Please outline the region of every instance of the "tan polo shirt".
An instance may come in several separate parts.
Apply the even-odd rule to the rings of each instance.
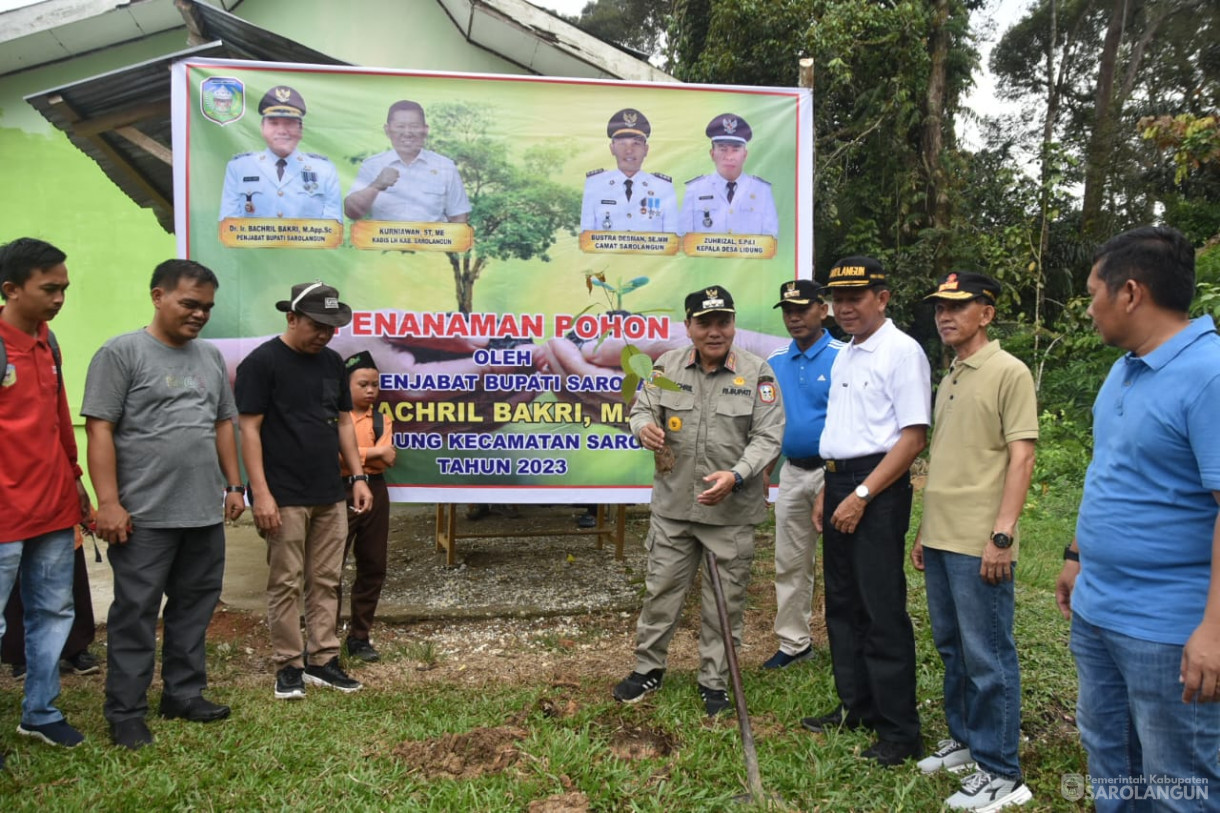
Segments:
[[[925,490],[921,537],[923,546],[981,557],[1000,507],[1009,458],[1008,443],[1038,438],[1038,416],[1033,379],[1026,365],[1002,349],[998,340],[993,340],[965,360],[955,360],[941,382],[935,399],[928,479]],[[1016,560],[1018,544],[1014,538],[1013,556]]]

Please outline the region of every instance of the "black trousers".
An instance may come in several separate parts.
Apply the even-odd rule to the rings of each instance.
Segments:
[[[367,641],[386,577],[388,561],[388,540],[390,513],[388,489],[383,475],[370,476],[368,484],[373,496],[373,508],[362,514],[348,513],[348,533],[344,550],[344,566],[349,555],[354,552],[356,568],[356,576],[350,588],[350,610],[351,622],[348,636]],[[336,615],[342,616],[343,585],[340,581]],[[352,488],[347,486],[347,503],[351,506]],[[340,626],[337,617],[336,630]]]
[[[62,652],[64,658],[74,657],[87,649],[95,639],[96,627],[83,544],[74,551],[73,597],[75,608],[75,618]],[[24,605],[21,597],[20,580],[18,575],[4,611],[6,630],[0,642],[0,661],[7,664],[26,665],[25,650]]]
[[[909,475],[904,473],[896,482],[873,498],[854,533],[842,534],[829,523],[835,508],[868,476],[868,471],[826,473],[823,558],[826,620],[836,689],[847,712],[870,726],[881,739],[906,743],[920,738],[920,725],[916,703],[915,648],[912,625],[906,608],[905,535],[909,527],[912,493]]]
[[[200,695],[206,684],[205,634],[221,595],[225,556],[223,523],[197,528],[135,528],[126,544],[110,544],[108,553],[114,576],[114,600],[108,614],[106,696],[103,709],[106,720],[113,722],[145,716],[148,709],[147,694],[155,669],[156,628],[163,594],[168,598],[163,611],[162,678],[165,694],[184,701]]]

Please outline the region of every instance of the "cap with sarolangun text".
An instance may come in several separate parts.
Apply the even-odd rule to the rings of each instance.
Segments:
[[[821,286],[816,281],[809,279],[798,279],[783,283],[780,288],[780,301],[772,307],[778,308],[785,304],[804,306],[816,301],[820,301],[821,293]]]
[[[276,303],[277,310],[287,313],[295,313],[307,316],[320,324],[336,327],[344,327],[352,321],[352,309],[338,299],[339,295],[337,290],[320,281],[310,283],[303,283],[292,286],[291,300],[281,300]]]
[[[610,138],[615,138],[637,136],[646,139],[650,136],[651,128],[648,119],[639,111],[632,108],[628,108],[616,112],[611,118],[607,127],[607,133]]]
[[[977,298],[982,298],[995,306],[1001,291],[1000,283],[982,274],[968,271],[954,271],[938,280],[937,289],[923,299],[941,299],[955,301],[971,300]]]
[[[276,86],[268,91],[261,99],[257,111],[264,117],[270,117],[304,119],[306,111],[306,105],[300,94],[293,88],[286,86]]]
[[[721,286],[710,286],[704,289],[688,294],[685,300],[685,310],[687,319],[696,317],[713,312],[720,312],[735,313],[734,301],[730,293]]]
[[[720,142],[728,142],[742,144],[748,143],[752,137],[752,129],[745,119],[731,113],[726,113],[717,116],[709,123],[705,131],[707,136],[713,143]]]
[[[870,257],[860,256],[852,256],[839,260],[831,270],[827,284],[827,288],[859,288],[881,286],[886,286],[886,274],[880,262]]]

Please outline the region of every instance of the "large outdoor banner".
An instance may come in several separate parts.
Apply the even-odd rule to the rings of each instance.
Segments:
[[[284,315],[275,308],[295,284],[323,280],[355,314],[329,345],[345,357],[369,350],[381,372],[382,410],[393,420],[397,462],[387,476],[394,500],[418,502],[647,502],[655,462],[627,432],[620,357],[626,343],[653,356],[686,344],[683,301],[687,293],[712,289],[730,292],[737,306],[737,345],[764,356],[788,341],[776,304],[783,281],[810,276],[812,257],[812,109],[808,90],[550,79],[200,60],[178,63],[174,73],[175,211],[179,254],[213,268],[222,283],[206,336],[223,348],[232,370],[248,350],[284,330]]]

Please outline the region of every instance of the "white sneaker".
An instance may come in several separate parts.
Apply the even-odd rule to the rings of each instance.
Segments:
[[[946,805],[949,809],[978,811],[978,813],[992,813],[1008,806],[1018,806],[1023,805],[1032,799],[1032,792],[1025,784],[1017,780],[993,776],[986,771],[979,771],[962,780],[962,789],[946,800]]]
[[[968,747],[952,738],[939,741],[937,749],[930,755],[918,762],[919,769],[926,774],[934,773],[940,770],[945,770],[955,773],[959,773],[974,767],[975,763]]]

